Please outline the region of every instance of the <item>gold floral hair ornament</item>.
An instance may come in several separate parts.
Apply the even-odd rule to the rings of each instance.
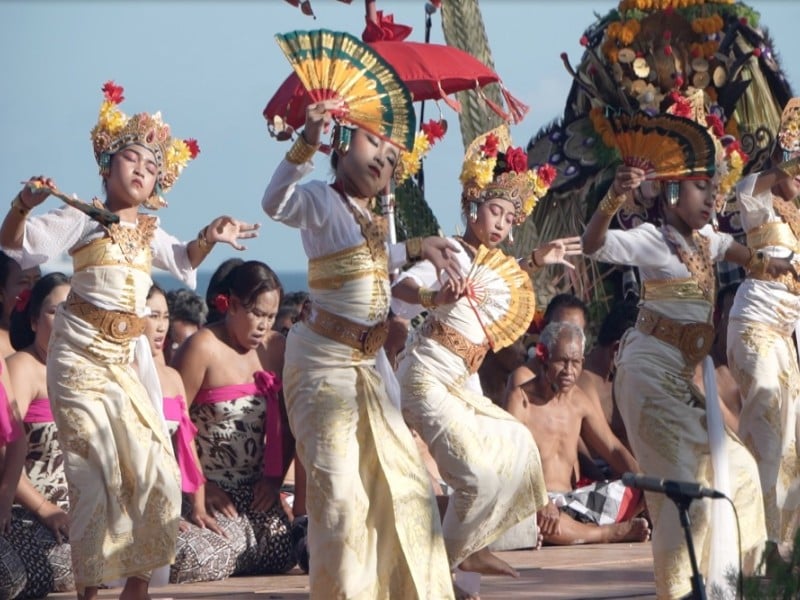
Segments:
[[[546,194],[556,175],[555,169],[548,163],[533,169],[528,168],[527,153],[521,147],[512,147],[508,127],[503,125],[475,139],[467,149],[460,177],[463,186],[462,201],[462,209],[466,212],[471,202],[481,203],[492,198],[499,198],[512,202],[516,209],[515,224],[519,225],[531,214],[539,199]]]
[[[139,113],[129,117],[117,107],[124,99],[124,87],[116,85],[113,81],[107,81],[102,88],[104,99],[101,105],[97,122],[91,132],[94,154],[102,175],[108,175],[112,156],[122,149],[133,144],[138,144],[152,151],[155,157],[158,170],[157,182],[152,195],[145,202],[146,207],[154,210],[168,205],[161,195],[167,192],[177,180],[183,168],[200,153],[198,142],[193,139],[182,140],[171,136],[169,125],[164,123],[159,112],[153,114]]]
[[[447,128],[445,120],[437,121],[432,120],[422,125],[420,131],[416,134],[413,149],[410,151],[402,151],[399,157],[396,169],[394,175],[396,185],[400,185],[411,177],[416,176],[421,167],[421,162],[436,142],[444,137]]]
[[[800,151],[800,97],[790,98],[782,113],[780,127],[778,135],[778,142],[780,146],[785,152],[792,153]]]

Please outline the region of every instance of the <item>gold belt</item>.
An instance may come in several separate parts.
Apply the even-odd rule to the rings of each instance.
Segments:
[[[476,344],[472,342],[454,328],[434,318],[427,318],[421,327],[422,334],[442,345],[455,354],[462,358],[470,374],[475,373],[482,363],[489,348],[488,342],[481,344]]]
[[[388,321],[383,321],[372,326],[368,326],[351,321],[346,318],[330,312],[312,303],[312,309],[308,318],[304,321],[311,330],[320,335],[349,346],[369,356],[375,356],[388,338]]]
[[[639,309],[636,325],[637,329],[658,339],[680,350],[688,366],[695,366],[710,351],[714,337],[714,329],[711,324],[698,322],[681,323],[645,307]]]
[[[66,308],[76,316],[85,321],[97,329],[107,338],[115,342],[127,341],[140,336],[144,333],[145,325],[145,319],[133,313],[124,311],[103,309],[85,300],[74,293],[70,293],[66,301]]]

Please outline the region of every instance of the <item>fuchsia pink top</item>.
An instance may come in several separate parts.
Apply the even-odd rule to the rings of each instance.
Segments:
[[[179,395],[174,397],[163,397],[163,408],[165,420],[178,422],[178,427],[176,433],[177,460],[181,475],[181,487],[183,492],[194,493],[206,480],[193,454],[191,444],[198,430],[189,418],[186,408],[184,396]]]
[[[32,400],[23,419],[25,423],[44,423],[53,422],[54,418],[51,409],[49,398],[44,397]]]
[[[194,404],[212,404],[227,401],[249,395],[262,395],[266,401],[265,422],[264,426],[265,440],[265,454],[263,462],[263,474],[269,477],[282,477],[284,460],[283,439],[285,433],[283,429],[283,421],[281,417],[279,392],[283,389],[281,380],[276,374],[266,371],[259,371],[253,374],[254,382],[213,388],[201,389],[195,397]]]

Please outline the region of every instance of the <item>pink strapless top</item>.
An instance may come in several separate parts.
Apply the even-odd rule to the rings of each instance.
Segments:
[[[265,438],[265,454],[263,462],[263,473],[269,477],[282,477],[285,457],[284,446],[284,437],[289,433],[284,431],[283,421],[280,406],[280,398],[279,394],[282,388],[281,379],[274,373],[266,371],[258,371],[253,374],[254,379],[252,383],[237,384],[199,390],[195,397],[194,404],[211,404],[233,400],[249,395],[261,395],[266,401],[265,422],[264,426]]]
[[[164,416],[166,420],[179,422],[176,434],[177,459],[181,475],[181,487],[183,492],[193,493],[206,481],[201,469],[196,460],[192,451],[192,442],[198,430],[189,418],[183,396],[179,395],[174,397],[163,397],[163,404]]]
[[[31,401],[23,421],[26,423],[44,423],[53,422],[54,420],[49,399],[50,398],[37,398]]]

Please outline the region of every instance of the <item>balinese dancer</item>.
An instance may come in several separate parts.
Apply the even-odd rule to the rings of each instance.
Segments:
[[[625,165],[618,167],[613,183],[591,218],[583,237],[583,251],[599,262],[637,266],[644,284],[636,327],[627,331],[618,350],[614,390],[633,452],[644,473],[673,480],[695,481],[726,493],[736,505],[741,526],[741,559],[745,572],[754,572],[765,544],[764,517],[754,459],[740,441],[724,430],[709,352],[713,338],[712,317],[716,286],[714,262],[724,259],[745,266],[751,272],[785,273],[789,268],[789,260],[760,257],[710,225],[717,195],[715,155],[713,136],[690,119],[665,115],[656,128],[658,135],[648,141],[660,150],[649,155],[665,163],[651,162],[646,169]],[[730,570],[738,571],[739,559],[732,513],[726,503],[704,499],[691,503],[692,541],[708,588],[728,587]],[[647,492],[647,504],[653,524],[652,545],[658,598],[680,599],[692,591],[691,570],[687,548],[674,503],[662,495]],[[694,146],[681,147],[674,154],[664,150],[678,138],[669,132],[685,129],[691,124],[692,138],[707,150],[707,163],[668,167],[687,176],[671,176],[661,185],[652,185],[650,179],[666,170],[671,156],[699,156]],[[609,230],[610,222],[627,200],[626,208],[647,205],[658,209],[661,225],[646,222],[628,230]],[[704,361],[706,395],[693,384],[692,377],[699,362]],[[621,136],[635,130],[637,115],[627,131],[623,125]],[[701,125],[712,125],[711,117]]]
[[[336,125],[332,164],[336,175],[332,184],[319,180],[297,185],[313,168],[312,158],[320,145],[322,132],[343,109],[342,101],[331,100],[309,104],[304,130],[276,170],[263,196],[262,207],[273,219],[299,229],[308,259],[308,281],[312,308],[309,317],[292,328],[287,339],[284,385],[288,414],[300,458],[307,472],[308,541],[312,598],[449,598],[453,592],[436,505],[422,459],[398,408],[390,399],[386,385],[398,386],[382,348],[386,337],[390,295],[389,272],[409,261],[430,258],[439,269],[446,269],[457,286],[460,280],[453,254],[459,251],[442,238],[414,238],[402,244],[388,246],[384,219],[370,211],[371,202],[391,179],[401,150],[370,130]],[[404,124],[413,131],[413,107],[409,99]]]
[[[533,315],[534,300],[528,272],[549,263],[573,266],[564,259],[581,253],[578,237],[555,241],[534,250],[521,264],[498,247],[508,239],[514,226],[526,220],[538,199],[544,195],[555,173],[551,166],[529,171],[525,150],[511,146],[506,126],[475,139],[466,153],[461,179],[463,186],[461,209],[466,222],[465,236],[452,239],[463,248],[458,255],[460,272],[466,281],[479,254],[507,278],[518,278],[525,284],[515,292],[528,298],[496,294],[491,318],[516,324],[517,333],[504,332],[503,342],[488,331],[487,315],[475,309],[475,298],[468,292],[459,296],[450,285],[440,283],[436,269],[429,261],[421,261],[402,274],[393,288],[393,311],[408,320],[427,310],[428,316],[401,356],[397,373],[401,387],[402,409],[407,422],[426,442],[446,483],[453,491],[443,517],[443,532],[450,565],[471,572],[517,575],[513,569],[486,548],[503,532],[548,504],[538,448],[528,430],[508,413],[483,395],[477,371],[491,344],[495,350],[511,344],[525,332]],[[527,319],[521,306],[531,308]]]
[[[749,249],[766,257],[790,257],[795,271],[775,277],[766,272],[751,272],[737,291],[729,317],[727,336],[727,349],[730,372],[740,388],[742,405],[739,423],[739,435],[756,459],[761,479],[769,545],[768,560],[776,558],[774,552],[790,553],[800,521],[800,448],[797,444],[800,397],[800,376],[797,351],[793,336],[800,322],[800,282],[797,277],[800,248],[800,213],[794,201],[800,192],[800,98],[792,98],[784,111],[771,168],[745,177],[736,186],[738,205]]]
[[[162,396],[146,339],[142,337],[146,295],[151,285],[151,265],[165,269],[192,287],[195,282],[195,270],[216,242],[226,242],[241,250],[238,239],[256,236],[255,227],[227,217],[218,217],[187,245],[161,230],[156,217],[139,213],[140,206],[156,208],[165,204],[161,195],[175,183],[183,167],[199,152],[195,141],[175,139],[159,114],[138,113],[129,118],[119,110],[123,89],[109,81],[103,88],[105,99],[91,137],[106,192],[105,204],[82,205],[70,200],[67,206],[30,219],[28,213],[52,192],[64,197],[49,178],[37,177],[29,181],[15,198],[0,230],[0,244],[24,269],[70,251],[74,269],[71,294],[57,312],[47,362],[48,390],[64,459],[70,498],[70,540],[76,586],[80,598],[96,599],[98,586],[105,581],[127,578],[121,599],[146,599],[151,571],[173,562],[181,501],[177,466],[162,414]]]

